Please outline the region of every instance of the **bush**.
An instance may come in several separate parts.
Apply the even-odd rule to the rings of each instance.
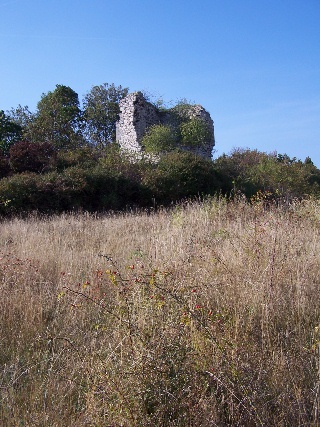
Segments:
[[[182,145],[187,147],[194,148],[201,148],[206,142],[211,140],[213,135],[206,123],[202,119],[198,118],[193,118],[188,121],[181,124],[180,128],[181,134],[181,141]]]
[[[89,171],[87,175],[88,190],[90,195],[87,199],[87,205],[86,209],[93,211],[120,210],[135,207],[140,207],[151,203],[151,196],[149,193],[148,189],[139,182],[131,179],[123,175],[114,176],[109,170],[99,166]]]
[[[174,130],[170,126],[166,126],[161,124],[159,125],[155,125],[151,126],[144,137],[143,136],[142,144],[146,152],[151,153],[159,154],[160,153],[167,152],[172,150],[176,147],[177,137]]]
[[[230,155],[223,155],[216,159],[214,163],[222,179],[222,191],[226,193],[231,193],[235,194],[241,192],[250,198],[259,192],[274,194],[274,197],[288,200],[297,197],[301,198],[307,195],[320,195],[320,171],[313,165],[312,161],[301,162],[301,160],[291,159],[286,155],[267,154],[256,150],[249,150],[237,149],[232,151]]]
[[[63,170],[73,166],[80,166],[83,168],[87,168],[94,167],[98,161],[99,155],[98,151],[90,147],[82,147],[84,148],[79,148],[72,150],[60,150],[57,154],[56,158],[55,165],[58,171],[63,171]]]
[[[161,157],[158,165],[146,172],[142,182],[147,185],[156,199],[157,203],[166,204],[188,197],[199,195],[207,195],[214,194],[220,190],[220,182],[219,177],[215,169],[212,161],[203,158],[189,152],[179,151],[173,151]]]
[[[10,202],[5,205],[0,205],[0,214],[16,214],[29,211],[35,209],[33,201],[37,194],[37,174],[33,173],[14,174],[12,177],[0,179],[0,200],[7,200]]]
[[[10,171],[10,166],[8,157],[2,154],[0,150],[0,179],[8,175]]]
[[[32,172],[39,172],[43,171],[47,167],[48,167],[54,156],[54,150],[53,146],[49,143],[32,143],[28,141],[20,141],[13,145],[10,149],[10,162],[12,169],[16,172],[23,172],[27,171]]]
[[[3,178],[0,182],[0,200],[10,200],[10,203],[0,205],[0,211],[1,215],[22,214],[34,211],[49,213],[83,210],[93,212],[97,211],[120,210],[130,207],[151,206],[151,192],[139,182],[123,176],[114,176],[110,170],[99,165],[93,168],[85,169],[74,167],[66,169],[61,173],[55,172],[39,175],[35,173],[27,172],[16,174],[9,178]]]

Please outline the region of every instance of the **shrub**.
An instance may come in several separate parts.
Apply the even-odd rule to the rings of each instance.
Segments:
[[[235,194],[238,192],[244,193],[247,197],[251,197],[260,191],[273,194],[278,198],[283,198],[288,199],[296,197],[303,197],[307,195],[320,195],[320,172],[310,161],[304,162],[295,159],[291,159],[286,155],[279,155],[277,156],[273,153],[269,154],[253,150],[234,149],[230,155],[223,155],[216,159],[214,163],[222,179],[222,191],[226,193],[231,193]]]
[[[3,178],[0,182],[0,200],[10,200],[9,206],[2,204],[0,208],[0,214],[23,214],[34,211],[48,213],[85,210],[90,211],[122,210],[129,207],[150,206],[152,198],[149,189],[138,181],[119,175],[115,177],[110,170],[98,165],[93,168],[83,169],[79,167],[70,167],[59,173],[55,171],[41,175],[29,172],[14,175],[8,178]]]
[[[10,171],[10,166],[8,157],[2,154],[0,150],[0,179],[8,175]]]
[[[198,118],[193,118],[188,121],[181,124],[180,128],[181,134],[181,141],[182,145],[187,147],[194,148],[201,148],[206,142],[211,140],[213,135],[211,131],[207,125],[202,119]]]
[[[151,126],[144,137],[143,136],[142,144],[146,152],[151,153],[159,154],[160,153],[167,152],[172,150],[176,147],[177,137],[174,130],[169,126],[160,124]]]
[[[9,206],[0,205],[0,213],[5,214],[9,213],[12,214],[16,214],[33,210],[35,207],[33,202],[34,198],[37,193],[37,180],[38,176],[34,173],[26,172],[22,174],[16,174],[11,177],[0,180],[0,200],[10,200]]]
[[[71,150],[60,150],[57,154],[56,158],[55,165],[58,171],[63,171],[63,170],[73,166],[80,166],[83,168],[89,168],[95,166],[99,157],[98,151],[90,147],[84,147]]]
[[[28,141],[20,141],[13,145],[10,149],[10,162],[12,169],[16,172],[23,172],[27,171],[32,172],[40,172],[44,170],[49,165],[52,160],[54,156],[54,150],[53,146],[49,143],[32,143]]]
[[[215,169],[212,161],[203,158],[189,152],[179,151],[173,151],[161,157],[158,165],[146,172],[142,182],[149,187],[158,203],[165,204],[182,199],[187,197],[206,194],[214,194],[220,190],[220,182],[219,177]]]

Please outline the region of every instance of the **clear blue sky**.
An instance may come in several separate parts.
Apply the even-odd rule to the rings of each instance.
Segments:
[[[184,98],[203,105],[210,113],[215,123],[216,151],[215,157],[236,147],[250,148],[268,152],[277,151],[303,160],[309,155],[320,168],[320,0],[10,0],[0,0],[1,65],[0,70],[0,109],[7,110],[22,104],[34,111],[43,93],[53,90],[58,83],[69,86],[79,94],[80,101],[92,86],[106,82],[129,87],[130,91],[144,90],[169,102]]]

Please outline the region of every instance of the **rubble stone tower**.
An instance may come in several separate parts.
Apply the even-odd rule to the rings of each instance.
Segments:
[[[153,125],[159,124],[170,125],[174,127],[177,120],[177,110],[173,108],[169,110],[162,111],[146,100],[141,92],[135,92],[128,95],[120,101],[120,114],[119,119],[116,125],[116,139],[122,149],[128,152],[137,153],[142,153],[143,149],[141,142],[148,129]],[[214,135],[214,125],[209,113],[201,105],[190,105],[184,113],[189,119],[196,118],[200,118],[207,125],[211,135],[210,139],[202,144],[201,148],[179,147],[189,151],[193,151],[202,156],[211,159],[212,155],[212,151],[215,144]]]

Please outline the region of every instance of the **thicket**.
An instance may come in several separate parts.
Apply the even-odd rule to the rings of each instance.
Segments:
[[[35,113],[31,113],[27,107],[19,107],[6,113],[0,110],[0,215],[9,215],[36,211],[49,213],[78,210],[95,211],[118,210],[141,207],[154,208],[173,203],[183,199],[221,194],[232,197],[242,195],[248,199],[263,198],[267,201],[276,203],[320,194],[320,172],[308,157],[305,161],[290,158],[286,155],[269,154],[252,150],[237,149],[212,161],[198,156],[193,152],[181,151],[181,147],[198,148],[210,137],[208,129],[201,120],[188,118],[189,103],[181,102],[170,110],[173,120],[172,126],[157,125],[150,128],[141,142],[147,155],[133,159],[121,153],[115,141],[115,126],[119,113],[119,102],[129,91],[121,86],[104,84],[99,86],[94,86],[84,99],[82,108],[77,95],[69,86],[57,85],[55,90],[42,95]]]
[[[162,155],[156,163],[148,158],[133,161],[122,154],[116,144],[111,144],[103,151],[90,147],[54,152],[50,145],[44,144],[39,146],[35,143],[19,142],[10,149],[12,156],[9,160],[4,156],[0,157],[1,176],[0,185],[0,214],[5,215],[21,214],[35,211],[50,213],[81,210],[90,212],[97,211],[120,210],[134,208],[158,208],[188,198],[203,198],[217,194],[226,195],[232,198],[241,195],[251,201],[257,198],[263,198],[266,203],[288,203],[296,198],[301,199],[310,196],[318,197],[320,193],[320,172],[309,159],[304,162],[284,156],[248,150],[236,150],[231,154],[221,156],[213,161],[201,158],[189,152],[174,150]],[[13,166],[18,172],[12,172]]]

